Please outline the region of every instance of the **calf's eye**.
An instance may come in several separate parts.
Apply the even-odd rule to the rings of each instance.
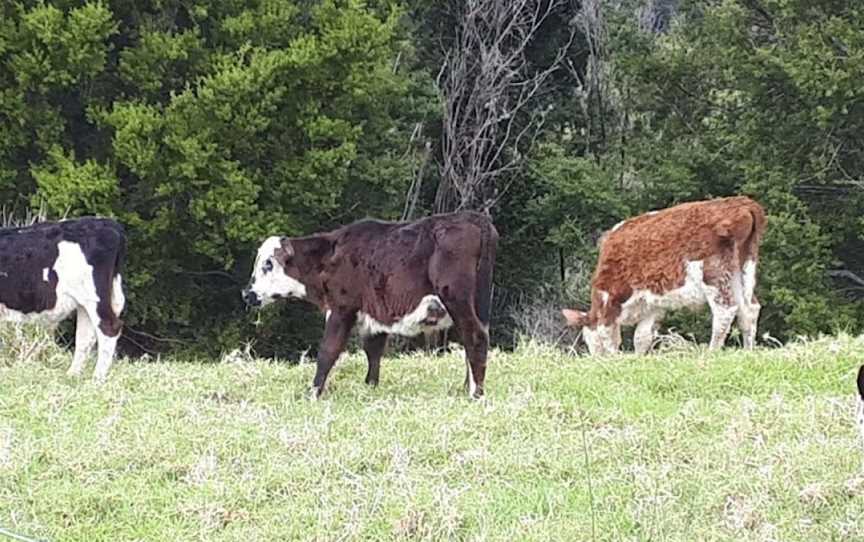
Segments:
[[[273,267],[273,262],[269,259],[267,260],[266,260],[263,266],[263,271],[266,273],[272,271]]]

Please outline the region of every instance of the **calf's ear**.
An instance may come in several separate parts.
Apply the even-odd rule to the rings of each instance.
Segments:
[[[293,246],[289,237],[284,237],[284,236],[280,238],[280,242],[281,248],[285,253],[287,257],[293,256],[294,252]]]
[[[561,309],[562,314],[566,320],[567,324],[572,327],[584,327],[587,323],[587,315],[585,312],[568,309]]]
[[[275,250],[273,255],[277,262],[284,267],[287,267],[287,265],[294,256],[294,249],[289,237],[280,237],[280,247]]]

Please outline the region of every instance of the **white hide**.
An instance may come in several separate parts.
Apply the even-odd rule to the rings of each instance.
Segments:
[[[424,297],[413,311],[403,316],[391,324],[384,324],[374,319],[369,315],[362,312],[358,313],[357,323],[360,334],[365,336],[383,333],[412,337],[427,331],[447,329],[454,324],[448,313],[433,326],[424,325],[422,321],[426,319],[430,306],[436,305],[444,307],[439,297],[431,294]]]
[[[755,343],[758,318],[761,308],[759,304],[753,302],[756,283],[756,262],[752,260],[748,260],[743,264],[741,279],[741,294],[740,299],[737,299],[738,305],[738,326],[741,331],[743,345],[745,349],[752,349]]]
[[[667,311],[684,308],[696,309],[707,302],[702,261],[692,261],[686,263],[684,284],[678,288],[662,294],[657,294],[648,289],[642,289],[634,291],[630,298],[622,305],[622,311],[618,318],[617,323],[624,325],[633,325],[647,317],[652,317],[660,316]]]
[[[738,317],[746,341],[752,346],[752,340],[746,340],[755,334],[756,321],[760,307],[750,302],[756,282],[756,263],[748,259],[743,268],[743,273],[736,273],[728,278],[733,296],[733,304],[728,306],[723,303],[718,289],[704,283],[704,261],[691,261],[686,263],[684,284],[678,288],[659,295],[648,289],[637,289],[621,307],[621,313],[612,326],[597,325],[595,329],[583,328],[583,336],[592,354],[615,353],[620,345],[620,325],[637,325],[635,340],[637,353],[644,353],[650,347],[657,324],[668,311],[679,309],[696,309],[708,303],[712,313],[712,333],[711,348],[721,347],[736,316],[744,312],[744,318]],[[604,306],[608,302],[609,294],[601,290],[600,295]]]
[[[742,275],[741,279],[743,291],[744,299],[747,303],[751,302],[756,283],[756,262],[752,260],[746,260],[742,269]]]
[[[306,287],[299,281],[285,274],[283,267],[274,257],[275,251],[281,247],[280,237],[272,236],[265,240],[258,251],[253,269],[253,277],[251,282],[250,289],[261,301],[262,305],[266,305],[276,300],[279,296],[302,299],[306,297]],[[268,262],[273,266],[268,270],[264,268]]]
[[[99,346],[98,359],[94,376],[97,381],[104,380],[112,363],[118,338],[105,335],[98,327],[99,318],[97,312],[97,306],[100,300],[97,294],[93,276],[93,268],[87,261],[83,252],[77,243],[62,241],[58,243],[58,255],[52,268],[44,268],[41,275],[44,282],[48,282],[52,270],[57,274],[56,302],[53,308],[37,313],[22,313],[0,304],[0,320],[21,323],[34,323],[53,328],[77,311],[75,352],[72,363],[67,373],[73,376],[79,375],[94,344],[98,342]],[[113,281],[111,305],[115,313],[118,317],[125,306],[125,298],[122,291],[122,280],[119,275]]]
[[[112,286],[112,295],[111,302],[114,313],[119,316],[125,308],[125,296],[122,287],[122,278],[120,274],[115,276]]]
[[[598,325],[593,329],[587,326],[582,329],[583,338],[588,346],[589,350],[592,355],[612,354],[617,352],[621,342],[620,325],[616,324],[608,325]]]

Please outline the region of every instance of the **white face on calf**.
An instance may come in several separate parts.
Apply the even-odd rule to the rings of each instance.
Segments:
[[[259,249],[254,265],[249,286],[242,294],[247,304],[251,306],[263,306],[281,298],[294,298],[303,299],[306,295],[306,287],[297,279],[289,275],[285,267],[294,255],[290,247],[285,247],[279,236],[272,236],[265,240]]]
[[[583,328],[583,336],[590,353],[593,355],[614,354],[618,352],[620,338],[616,333],[615,325],[611,326],[598,325],[594,327],[587,326]]]
[[[563,309],[562,313],[567,321],[568,325],[572,327],[581,328],[583,338],[588,348],[591,355],[613,354],[618,351],[620,337],[615,331],[615,326],[596,325],[592,326],[587,313],[580,311],[575,311],[568,309]]]

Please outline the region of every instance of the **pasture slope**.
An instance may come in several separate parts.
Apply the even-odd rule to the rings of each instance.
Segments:
[[[364,386],[365,362],[356,353],[338,363],[324,400],[312,403],[306,397],[314,366],[294,367],[239,357],[219,363],[118,361],[104,388],[64,376],[69,357],[53,355],[42,361],[0,362],[0,527],[44,540],[110,541],[401,540],[779,540],[862,540],[864,536],[864,452],[853,422],[855,369],[864,359],[864,339],[842,336],[749,353],[733,348],[713,355],[695,347],[642,358],[631,354],[604,361],[527,345],[512,353],[492,353],[486,401],[474,402],[463,396],[464,363],[460,353],[438,357],[416,355],[384,359],[379,389]]]

